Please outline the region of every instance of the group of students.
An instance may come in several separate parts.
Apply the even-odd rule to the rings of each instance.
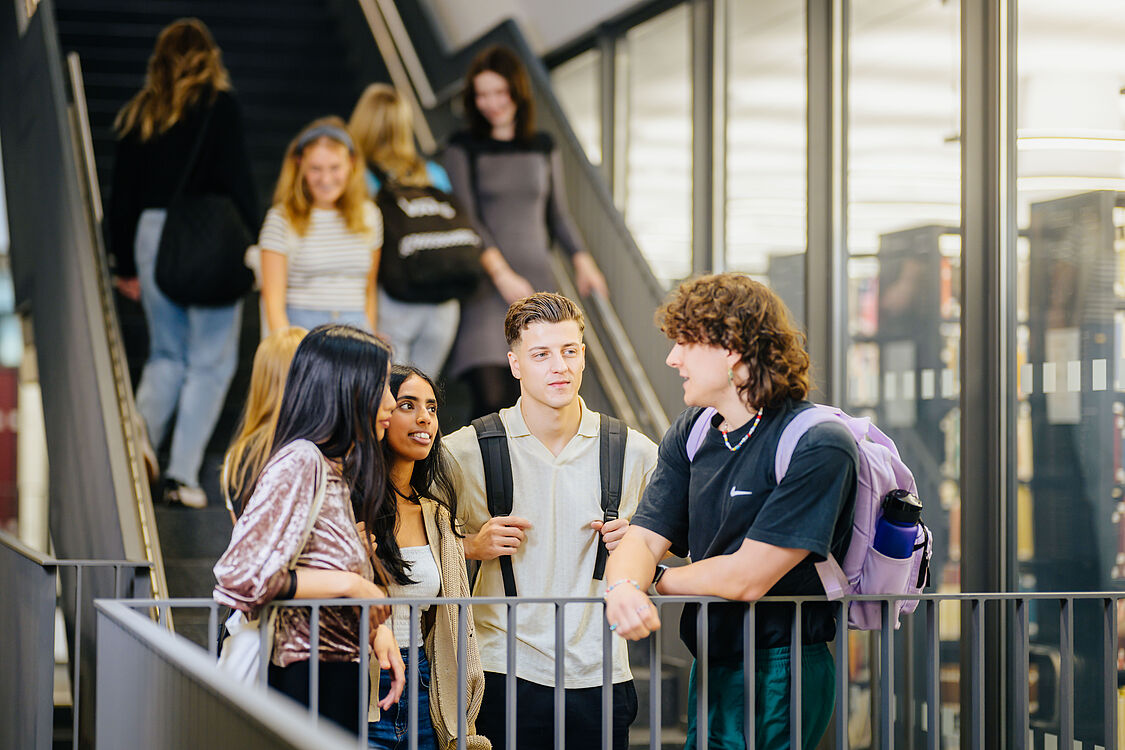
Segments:
[[[487,246],[481,260],[492,283],[461,303],[461,327],[472,332],[454,345],[452,374],[478,373],[478,414],[493,415],[442,438],[433,370],[394,364],[399,349],[436,356],[440,343],[402,344],[406,324],[386,331],[388,306],[377,294],[378,213],[373,213],[360,154],[397,175],[437,180],[434,166],[398,164],[364,145],[369,128],[330,119],[311,124],[291,144],[260,244],[264,311],[273,332],[260,345],[242,428],[224,462],[223,483],[235,521],[229,546],[215,566],[215,599],[254,617],[269,602],[318,598],[372,599],[370,643],[359,643],[359,611],[352,606],[322,609],[318,653],[311,655],[309,609],[280,606],[269,667],[270,685],[308,704],[310,658],[319,660],[320,713],[357,733],[360,650],[371,648],[380,676],[371,682],[369,741],[374,748],[406,746],[408,706],[418,707],[418,747],[452,748],[464,719],[469,747],[504,746],[514,723],[518,748],[553,745],[557,660],[563,659],[566,745],[583,748],[601,744],[604,628],[615,634],[611,647],[613,746],[624,749],[638,707],[624,641],[646,638],[662,624],[649,595],[710,595],[746,602],[768,595],[823,595],[813,563],[845,551],[851,532],[858,458],[854,439],[840,423],[817,424],[801,437],[782,481],[774,477],[774,457],[783,428],[809,404],[809,361],[802,337],[779,298],[762,284],[735,273],[684,281],[656,315],[672,345],[666,362],[682,376],[686,408],[657,445],[635,430],[625,429],[616,519],[603,509],[603,440],[612,426],[578,397],[585,364],[582,314],[574,301],[547,291],[546,243],[551,234],[569,246],[583,293],[604,292],[604,282],[566,218],[554,149],[530,129],[530,93],[509,52],[491,50],[473,63],[465,97],[473,131],[454,140],[445,158],[452,189],[467,196]],[[199,431],[206,421],[199,377],[230,378],[218,364],[241,310],[182,309],[159,297],[150,273],[163,217],[160,191],[110,221],[136,231],[117,247],[120,290],[141,297],[152,327],[167,326],[180,338],[153,332],[153,351],[138,390],[138,403],[155,440],[178,409],[168,474],[180,496],[198,476],[198,464],[176,454],[182,422]],[[680,634],[695,657],[709,664],[709,747],[743,747],[745,686],[755,680],[756,747],[788,748],[791,606],[759,604],[754,644],[743,641],[745,606],[710,605],[706,654],[697,649],[696,609],[685,607]],[[170,89],[184,119],[161,130],[159,109],[125,109],[120,168],[154,169],[153,153],[187,143],[194,104],[205,101],[234,128],[239,120],[221,76],[207,76],[219,57],[202,23],[180,21],[160,36],[154,62],[167,41],[182,66],[166,80],[208,85]],[[834,666],[826,648],[837,626],[831,605],[802,607],[802,744],[813,748],[827,727],[833,704]],[[465,611],[468,639],[459,644],[458,612],[450,604],[425,607],[416,621],[394,599],[510,595],[529,597],[604,597],[603,605],[568,606],[560,655],[552,605],[521,604],[511,634],[505,606],[478,604]],[[511,509],[497,513],[492,502],[485,442],[500,437],[509,466]],[[332,268],[354,271],[320,280],[306,245],[315,236],[336,248]],[[232,173],[228,163],[210,163],[200,180],[246,188]],[[507,716],[508,640],[514,643],[517,715]],[[419,694],[411,696],[403,674],[411,661],[419,668]],[[755,675],[742,674],[744,648],[756,648]],[[122,264],[122,246],[137,249],[133,278]],[[690,561],[672,568],[660,564],[670,552]],[[471,588],[465,559],[481,561]],[[690,712],[688,746],[695,746],[696,717]],[[202,38],[205,55],[182,54]],[[160,82],[160,65],[150,62],[150,80]],[[393,95],[376,87],[365,98]],[[512,184],[527,202],[512,202]]]
[[[490,473],[482,421],[441,437],[438,387],[420,370],[391,364],[391,352],[381,340],[351,326],[334,324],[312,329],[297,345],[272,416],[252,401],[243,433],[270,436],[252,451],[236,440],[225,469],[239,513],[228,549],[215,566],[217,600],[253,615],[274,600],[332,597],[384,600],[388,606],[371,606],[371,644],[360,644],[358,614],[351,607],[325,608],[320,627],[320,712],[357,733],[359,649],[370,647],[382,674],[372,684],[369,744],[379,748],[406,747],[410,702],[417,702],[418,747],[453,748],[464,706],[469,746],[505,746],[511,717],[518,747],[550,746],[555,735],[556,660],[563,659],[566,747],[585,748],[602,743],[603,607],[571,604],[564,619],[564,654],[557,653],[554,606],[529,603],[517,607],[513,630],[506,605],[476,604],[465,613],[468,641],[459,645],[457,606],[437,604],[414,612],[395,598],[486,597],[604,598],[611,643],[613,747],[625,749],[638,706],[625,641],[645,638],[662,626],[651,594],[720,596],[738,602],[774,595],[824,594],[813,563],[845,551],[850,537],[857,459],[854,438],[838,423],[817,424],[799,441],[783,481],[773,479],[773,458],[783,427],[808,405],[808,357],[782,303],[767,287],[739,274],[722,274],[684,282],[657,314],[663,331],[675,342],[666,362],[683,376],[686,409],[657,446],[635,430],[625,430],[617,519],[603,515],[601,455],[607,422],[578,396],[584,370],[583,317],[573,300],[543,291],[515,301],[505,315],[510,373],[521,395],[496,415],[510,466],[512,508],[497,515],[489,501]],[[710,678],[709,747],[743,748],[744,647],[756,648],[756,741],[763,748],[789,747],[791,606],[759,604],[754,644],[744,644],[744,608],[734,603],[709,607],[707,653],[697,651],[695,609],[686,607],[680,633],[695,658],[707,660]],[[802,608],[802,747],[814,747],[827,727],[834,703],[834,664],[826,645],[835,635],[834,607],[827,603]],[[281,607],[269,676],[270,685],[308,704],[310,622],[307,608]],[[517,716],[507,716],[508,642],[514,650]],[[717,410],[691,452],[688,437],[706,408]],[[420,678],[416,697],[404,689],[405,664],[416,661]],[[328,486],[306,541],[302,534],[325,474]],[[476,581],[470,589],[465,559],[481,561]],[[660,565],[670,551],[691,561],[674,567]],[[262,354],[263,380],[282,370]],[[596,573],[601,544],[609,551],[603,577]],[[465,694],[458,704],[458,669],[465,670]],[[690,715],[688,747],[695,744],[696,718]]]
[[[497,46],[480,53],[468,70],[464,100],[468,129],[453,136],[442,157],[446,167],[421,157],[415,147],[411,109],[393,87],[372,83],[358,100],[348,122],[334,115],[312,121],[288,144],[270,207],[246,259],[259,278],[264,332],[342,322],[378,334],[392,344],[395,360],[436,376],[442,369],[469,384],[474,417],[510,404],[517,396],[507,375],[506,347],[499,333],[508,304],[539,289],[554,288],[548,255],[554,239],[573,260],[579,292],[608,294],[606,283],[569,217],[563,192],[561,160],[550,136],[537,131],[528,74],[514,52]],[[208,503],[199,478],[204,453],[237,365],[242,302],[211,306],[177,304],[156,282],[157,258],[170,204],[179,190],[228,196],[245,226],[258,230],[256,200],[240,111],[218,48],[203,22],[184,18],[167,26],[157,38],[143,88],[123,107],[115,124],[119,135],[106,227],[117,289],[144,308],[151,348],[137,388],[137,406],[153,445],[159,446],[171,430],[168,465],[164,468],[162,497],[170,502],[200,508]],[[469,218],[480,241],[480,284],[467,296],[436,302],[409,301],[392,296],[378,282],[384,241],[384,221],[373,199],[387,181],[410,188],[431,186],[452,195]]]

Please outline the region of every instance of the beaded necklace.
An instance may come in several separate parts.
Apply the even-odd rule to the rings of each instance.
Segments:
[[[732,453],[740,449],[755,432],[760,422],[763,410],[759,409],[754,417],[752,425],[747,433],[735,446],[731,446],[728,439],[728,430],[724,429],[720,430],[722,434],[725,446]]]

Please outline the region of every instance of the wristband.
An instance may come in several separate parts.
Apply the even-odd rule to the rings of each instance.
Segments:
[[[654,590],[668,569],[668,565],[657,565],[651,585]]]
[[[630,584],[639,591],[640,589],[639,584],[635,580],[629,579],[620,579],[607,587],[603,595],[603,597],[608,595],[611,591],[620,585],[626,583]]]

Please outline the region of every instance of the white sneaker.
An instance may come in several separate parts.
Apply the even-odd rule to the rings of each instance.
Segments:
[[[173,480],[165,490],[165,501],[171,504],[178,504],[195,509],[202,509],[207,507],[208,499],[204,490],[200,487],[192,487],[178,483]]]

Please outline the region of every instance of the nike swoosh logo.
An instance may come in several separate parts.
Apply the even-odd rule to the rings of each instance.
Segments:
[[[733,486],[730,491],[730,497],[735,497],[741,495],[753,495],[752,491],[739,491]]]

